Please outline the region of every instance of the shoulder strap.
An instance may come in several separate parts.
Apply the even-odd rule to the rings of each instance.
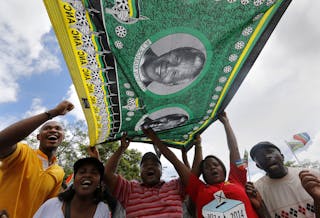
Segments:
[[[66,218],[71,218],[71,214],[70,205],[71,202],[70,201],[66,201],[65,208],[65,215],[64,213],[65,217]]]

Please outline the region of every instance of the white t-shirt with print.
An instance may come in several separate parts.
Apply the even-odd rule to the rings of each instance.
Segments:
[[[288,174],[284,177],[280,179],[272,179],[268,176],[264,176],[261,178],[254,184],[257,189],[261,195],[271,216],[275,218],[289,217],[300,218],[315,218],[314,205],[312,197],[306,192],[302,185],[299,177],[299,173],[303,170],[308,170],[315,175],[320,176],[320,172],[314,170],[298,168],[288,167]]]

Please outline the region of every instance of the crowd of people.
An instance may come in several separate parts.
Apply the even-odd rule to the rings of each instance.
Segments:
[[[191,168],[187,158],[186,151],[182,149],[182,161],[159,139],[155,131],[147,125],[141,127],[145,135],[151,139],[158,152],[170,161],[180,177],[167,181],[162,180],[162,164],[159,157],[159,153],[148,152],[143,155],[140,162],[140,175],[141,181],[129,181],[122,175],[117,174],[117,166],[125,151],[130,146],[130,140],[125,133],[121,138],[119,147],[103,165],[95,148],[89,150],[90,157],[80,159],[75,162],[73,168],[73,184],[61,192],[64,175],[63,168],[57,164],[56,152],[64,137],[64,129],[60,123],[51,119],[58,116],[67,114],[74,107],[69,101],[63,101],[54,108],[50,110],[14,123],[0,132],[0,214],[0,218],[50,218],[54,217],[61,218],[87,218],[126,217],[130,218],[143,217],[157,218],[182,217],[213,217],[224,209],[225,217],[231,214],[229,205],[236,205],[238,216],[251,218],[288,217],[320,218],[320,172],[309,169],[287,167],[284,163],[284,156],[276,145],[266,141],[258,143],[251,148],[250,155],[252,159],[260,169],[264,170],[266,174],[256,182],[247,181],[247,171],[241,159],[236,138],[226,113],[222,112],[218,117],[225,129],[229,153],[230,169],[228,176],[224,162],[212,154],[202,158],[201,135],[196,136],[193,143],[195,149],[193,162]],[[39,127],[37,138],[39,142],[39,148],[35,150],[21,141]]]

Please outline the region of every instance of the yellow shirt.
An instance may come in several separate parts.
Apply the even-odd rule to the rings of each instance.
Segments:
[[[55,163],[49,166],[48,163],[47,156],[39,150],[34,150],[26,144],[18,143],[17,148],[11,155],[1,160],[2,162],[0,169],[0,210],[5,209],[8,213],[10,218],[31,218],[40,206],[48,199],[56,196],[59,192],[64,175],[63,169]],[[45,168],[44,163],[49,167]]]

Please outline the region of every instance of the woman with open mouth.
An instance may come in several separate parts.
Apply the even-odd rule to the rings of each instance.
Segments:
[[[91,157],[90,157],[77,160],[73,166],[74,170],[74,183],[65,191],[59,194],[58,197],[52,198],[46,201],[38,210],[34,216],[34,218],[104,218],[110,218],[110,213],[108,207],[102,200],[101,184],[104,173],[104,166],[98,159]]]

